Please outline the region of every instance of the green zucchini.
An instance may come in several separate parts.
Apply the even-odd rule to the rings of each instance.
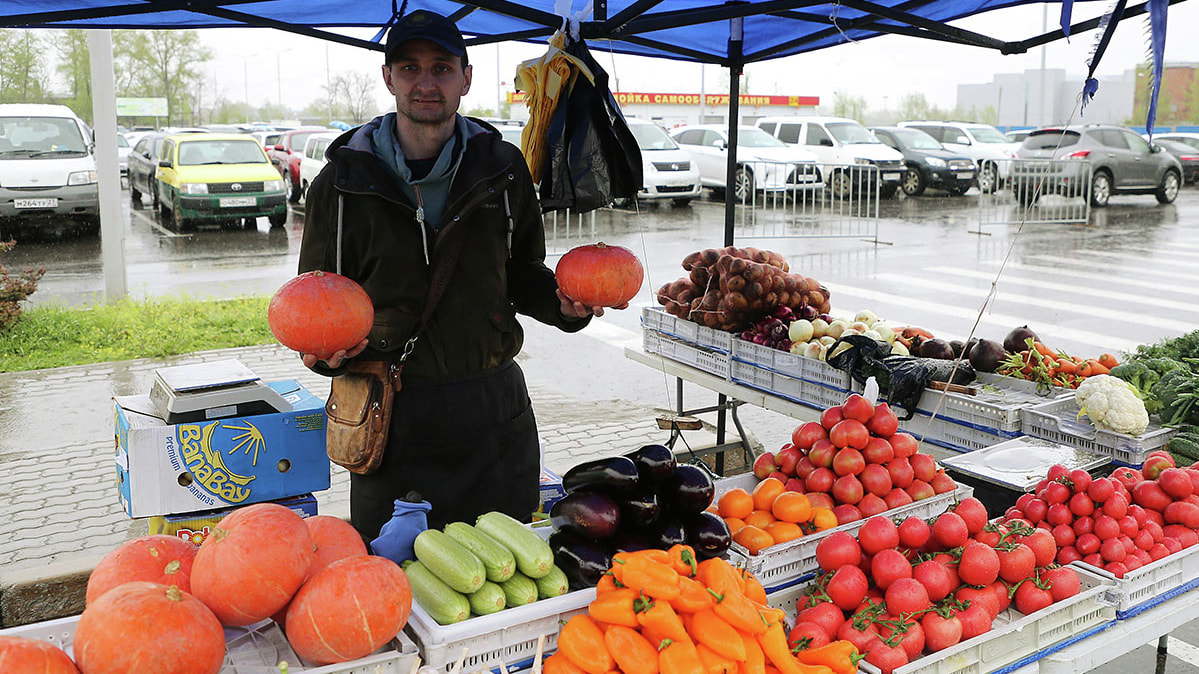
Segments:
[[[476,555],[484,565],[487,580],[496,583],[509,579],[516,570],[515,558],[510,550],[495,539],[465,522],[453,522],[446,525],[444,529],[446,534]]]
[[[439,624],[446,625],[467,619],[470,614],[471,606],[466,596],[449,587],[420,562],[410,560],[403,563],[403,568],[408,577],[413,596],[422,608]]]
[[[477,591],[467,595],[472,613],[479,615],[486,615],[500,611],[506,606],[506,595],[501,586],[493,582],[488,581]]]
[[[509,549],[515,557],[517,570],[530,578],[541,578],[549,573],[554,561],[553,553],[548,544],[536,533],[508,515],[498,512],[488,512],[478,517],[475,525],[477,529],[489,535]]]
[[[431,528],[418,534],[414,542],[414,548],[417,559],[430,571],[450,587],[463,594],[468,594],[478,591],[485,581],[485,572],[483,564],[472,552],[441,531]]]
[[[537,584],[531,579],[518,571],[509,579],[499,584],[505,595],[507,606],[520,606],[535,602],[538,598]]]
[[[569,592],[569,582],[564,572],[555,564],[547,575],[534,580],[538,590],[538,598],[542,599],[560,596]]]

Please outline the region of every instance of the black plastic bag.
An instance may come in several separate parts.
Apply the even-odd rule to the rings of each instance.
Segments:
[[[588,66],[595,79],[594,84],[584,76],[579,75],[564,102],[555,110],[547,132],[549,144],[548,155],[540,181],[540,201],[543,212],[568,209],[576,213],[583,213],[607,206],[616,198],[634,198],[643,185],[643,171],[640,150],[608,85],[608,75],[593,58],[583,40],[569,42],[564,50]]]
[[[938,381],[962,385],[973,382],[976,376],[974,369],[967,361],[956,362],[952,360],[923,358],[890,354],[890,345],[862,335],[852,335],[838,340],[828,349],[831,354],[842,344],[848,344],[849,348],[828,358],[827,362],[834,367],[850,373],[853,378],[863,384],[869,377],[874,376],[890,405],[902,407],[905,413],[900,420],[909,420],[914,416],[919,399],[931,381]]]

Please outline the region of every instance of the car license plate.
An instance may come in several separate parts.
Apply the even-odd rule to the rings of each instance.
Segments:
[[[883,180],[889,181],[894,180],[899,180],[901,177],[900,173],[883,173]]]
[[[26,199],[14,199],[14,206],[19,209],[28,208],[54,208],[58,206],[58,198],[28,198]]]
[[[219,200],[220,207],[240,207],[255,206],[258,200],[254,197],[224,197]]]
[[[966,171],[958,174],[958,177],[962,179],[969,179],[974,177],[974,171]]]

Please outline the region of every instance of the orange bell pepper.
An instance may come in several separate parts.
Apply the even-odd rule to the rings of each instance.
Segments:
[[[605,646],[604,635],[597,625],[585,613],[573,617],[563,626],[558,636],[557,644],[558,652],[562,653],[576,666],[589,674],[605,674],[617,665]]]
[[[771,624],[767,630],[757,635],[758,641],[767,659],[782,674],[834,674],[831,668],[821,665],[811,665],[800,663],[790,651],[782,623],[777,622]]]
[[[714,611],[710,609],[694,613],[692,623],[689,631],[693,639],[720,655],[734,660],[741,661],[747,659],[744,644],[738,631],[731,625],[717,615]]]
[[[637,591],[629,588],[622,588],[609,591],[599,595],[589,606],[589,615],[595,620],[617,625],[621,625],[632,628],[639,628],[640,624],[636,617],[634,605],[640,595]]]
[[[670,640],[678,642],[692,642],[691,638],[678,615],[667,601],[653,601],[636,614],[643,632],[652,642],[656,639],[660,642],[664,640]]]
[[[731,591],[716,597],[716,604],[713,609],[716,615],[737,629],[755,635],[767,631],[767,622],[754,603],[743,595]]]
[[[700,563],[698,567],[698,580],[719,595],[723,595],[732,592],[744,595],[744,578],[728,562],[720,558],[711,558]]]
[[[755,637],[751,635],[743,633],[739,633],[745,648],[746,656],[745,660],[739,663],[739,674],[766,674],[766,665],[765,656],[760,645]]]
[[[689,641],[677,641],[665,640],[662,645],[658,654],[659,671],[663,674],[706,674],[706,669],[694,645]]]
[[[658,674],[658,655],[656,647],[636,630],[620,625],[614,625],[606,631],[604,636],[605,646],[616,662],[621,671],[625,674]]]
[[[803,650],[795,654],[796,659],[802,663],[810,665],[822,665],[827,667],[837,674],[855,674],[858,670],[858,662],[864,657],[851,642],[843,640],[837,640],[819,648]]]
[[[731,659],[719,654],[707,647],[702,643],[697,643],[695,647],[700,659],[704,666],[707,674],[737,674],[738,668],[737,661]]]
[[[546,658],[543,662],[543,670],[544,674],[587,674],[586,672],[572,663],[564,654],[559,651]]]
[[[678,613],[693,613],[714,607],[715,600],[704,585],[698,581],[684,576],[679,576],[680,595],[674,599],[670,600],[672,606]]]
[[[655,598],[668,601],[677,597],[680,593],[679,582],[680,575],[668,564],[655,561],[646,556],[631,556],[625,562],[621,582],[627,587]]]
[[[694,578],[697,574],[698,570],[698,560],[692,546],[681,544],[676,544],[667,551],[670,558],[671,567],[682,577]]]

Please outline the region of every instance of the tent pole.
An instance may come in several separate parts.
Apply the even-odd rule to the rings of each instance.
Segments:
[[[125,257],[125,229],[120,204],[121,190],[116,138],[117,131],[116,120],[115,87],[111,30],[87,30],[93,91],[93,116],[101,228],[102,263],[105,281],[105,297],[111,303],[127,296]]]
[[[726,149],[725,212],[724,246],[732,246],[734,242],[735,196],[739,118],[740,77],[742,68],[743,19],[738,17],[730,20],[729,59],[729,92],[728,145]]]

